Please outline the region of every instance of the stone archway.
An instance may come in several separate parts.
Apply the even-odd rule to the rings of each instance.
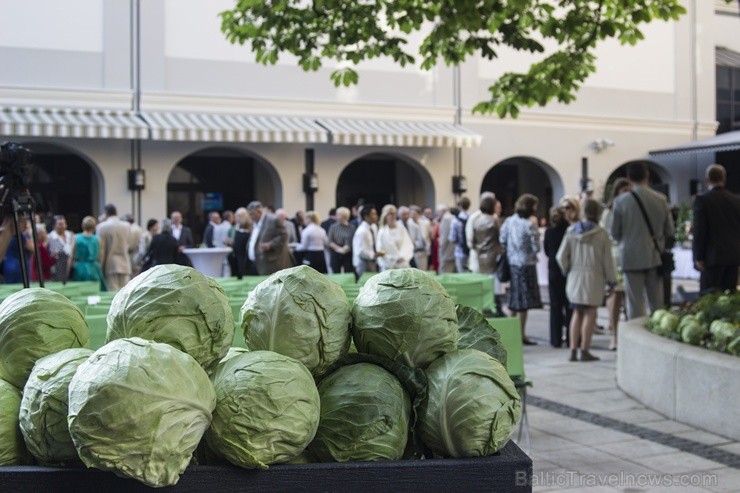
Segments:
[[[548,217],[548,209],[564,195],[564,188],[562,180],[556,170],[551,166],[537,158],[522,156],[517,156],[503,160],[491,167],[482,180],[480,192],[491,191],[495,193],[497,198],[502,204],[504,215],[509,215],[513,213],[515,200],[524,193],[531,193],[539,198],[538,217]]]
[[[407,205],[416,204],[421,206],[428,205],[433,206],[435,198],[433,181],[428,171],[418,162],[405,156],[388,153],[375,153],[364,156],[353,161],[344,168],[338,177],[336,192],[336,204],[349,207],[362,203],[374,203],[379,210],[384,204]]]
[[[103,176],[100,170],[91,159],[74,149],[62,145],[43,142],[22,143],[32,152],[34,157],[29,182],[29,189],[34,199],[36,211],[40,213],[45,223],[51,227],[52,215],[59,214],[65,215],[69,228],[74,231],[81,231],[81,220],[88,215],[96,216],[103,209]]]
[[[260,200],[263,204],[279,208],[282,203],[282,187],[277,171],[269,162],[259,156],[240,149],[225,147],[210,147],[190,154],[181,159],[171,170],[167,184],[167,213],[177,210],[183,214],[184,222],[192,228],[196,243],[200,241],[202,233],[207,223],[207,213],[213,211],[234,210],[239,207],[246,206],[251,200]]]
[[[665,194],[670,203],[671,198],[670,194],[671,190],[670,184],[671,180],[671,175],[666,169],[654,161],[640,160],[626,162],[619,166],[610,174],[604,186],[603,197],[600,197],[606,204],[612,195],[612,187],[615,180],[620,177],[626,177],[628,167],[633,163],[645,162],[648,166],[650,178],[650,187],[659,192]]]

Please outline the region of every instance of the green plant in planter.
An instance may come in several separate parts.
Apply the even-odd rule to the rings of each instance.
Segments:
[[[693,223],[693,210],[690,202],[683,202],[679,204],[678,214],[676,222],[675,235],[676,244],[682,245],[690,248],[690,233]]]

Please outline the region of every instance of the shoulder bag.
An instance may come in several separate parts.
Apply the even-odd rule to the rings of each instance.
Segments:
[[[654,245],[659,254],[660,254],[661,264],[657,269],[659,275],[663,275],[668,274],[675,269],[675,264],[672,252],[660,249],[655,235],[643,204],[641,200],[635,191],[631,191],[632,196],[634,197],[641,211],[642,215],[650,233]]]

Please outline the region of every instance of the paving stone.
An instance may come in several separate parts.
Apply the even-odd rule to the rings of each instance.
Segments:
[[[603,444],[634,441],[634,436],[630,434],[603,428],[595,431],[572,432],[566,437],[570,440],[587,445],[596,446]]]
[[[694,431],[695,429],[689,426],[679,422],[671,420],[666,420],[662,421],[659,421],[642,423],[640,426],[664,433],[673,434],[689,431]]]
[[[582,446],[572,449],[543,452],[538,455],[545,460],[557,464],[570,470],[577,470],[592,464],[597,464],[603,462],[612,462],[619,459],[612,455],[590,447]]]
[[[621,421],[633,424],[640,425],[644,423],[658,421],[665,421],[666,417],[655,411],[643,407],[639,407],[634,409],[622,410],[614,412],[605,413],[605,416]]]
[[[692,454],[684,452],[646,457],[639,459],[640,464],[660,472],[671,474],[682,474],[724,468],[722,464],[702,458]]]
[[[532,438],[531,445],[531,451],[546,452],[556,450],[563,450],[582,447],[582,445],[569,440],[567,440],[558,436],[548,434],[544,434],[540,437]]]
[[[676,436],[684,438],[708,445],[718,445],[732,443],[731,439],[708,432],[700,430],[693,430],[674,434]]]
[[[736,493],[740,488],[740,469],[727,467],[727,468],[711,471],[707,474],[710,476],[714,475],[714,478],[706,478],[711,480],[716,478],[716,484],[715,482],[706,487],[713,492],[731,492]]]
[[[719,445],[717,448],[721,449],[725,451],[740,455],[740,442],[734,442],[729,444]]]
[[[628,441],[599,444],[595,445],[598,449],[616,456],[632,460],[655,455],[662,455],[674,453],[678,450],[649,440],[634,440]]]
[[[562,436],[572,433],[587,431],[599,431],[604,429],[596,425],[580,420],[569,418],[563,418],[560,420],[551,420],[540,424],[530,423],[530,426],[551,434]]]

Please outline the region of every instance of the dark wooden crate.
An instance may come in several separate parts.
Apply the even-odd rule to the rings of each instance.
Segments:
[[[271,466],[267,471],[250,470],[226,466],[193,466],[187,469],[176,486],[157,489],[157,491],[198,492],[216,493],[223,492],[354,492],[472,492],[476,491],[497,492],[531,492],[532,460],[511,440],[497,455],[483,458],[451,459],[407,461],[333,463],[291,465],[287,464]],[[80,468],[57,468],[33,466],[0,467],[0,492],[77,492],[126,493],[154,490],[135,480],[119,477],[109,472]]]

